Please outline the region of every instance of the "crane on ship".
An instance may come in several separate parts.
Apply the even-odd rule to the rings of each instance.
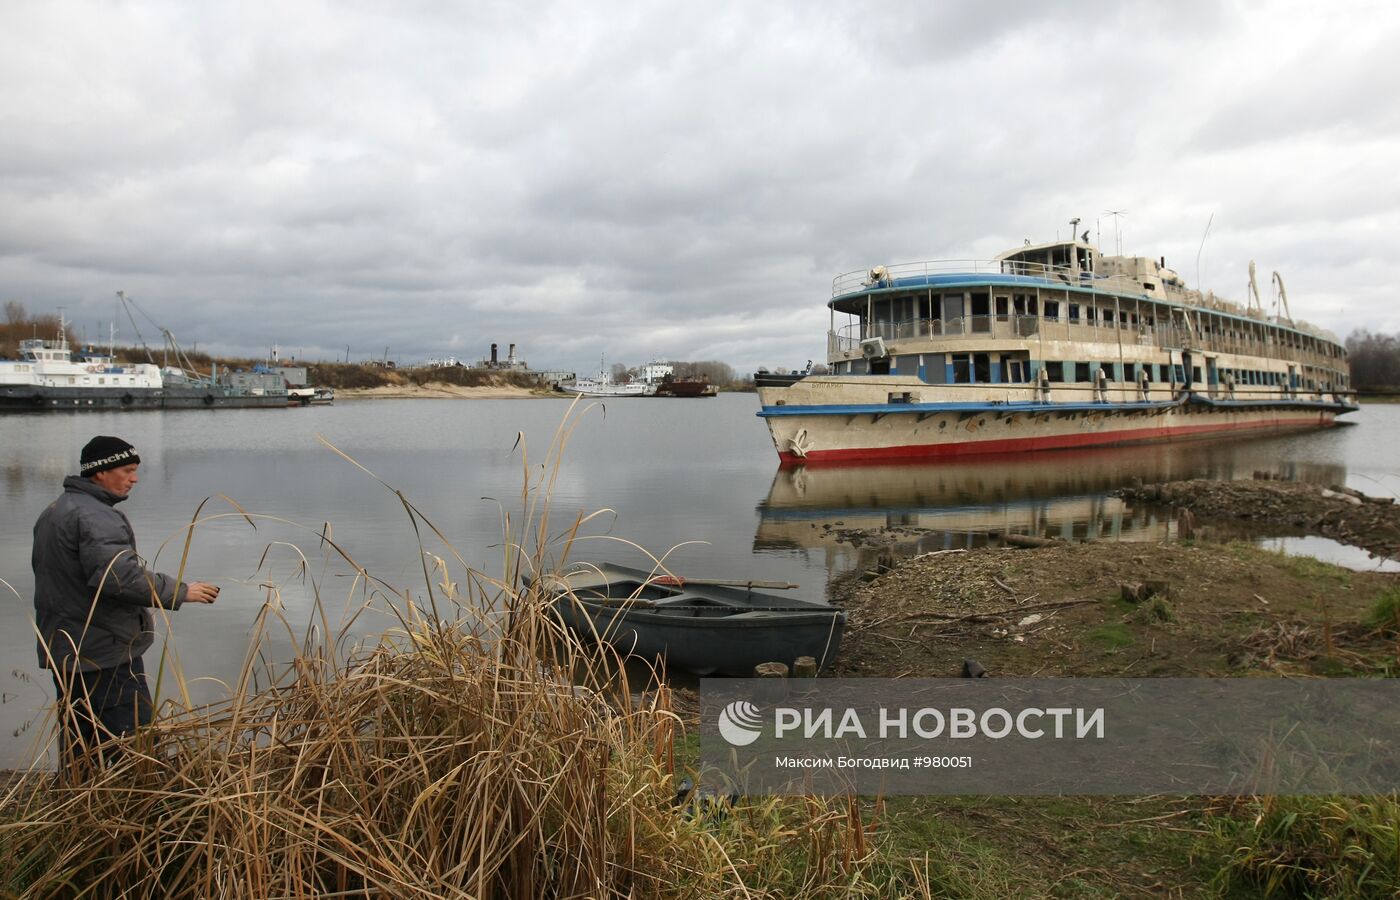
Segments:
[[[175,361],[174,368],[178,369],[187,379],[198,381],[205,380],[206,376],[200,374],[171,331],[158,323],[132,298],[122,290],[118,290],[116,295],[124,310],[140,344],[146,355],[149,362],[156,364],[152,350],[145,340],[133,314],[133,309],[152,326],[160,332],[164,340],[162,369],[170,368],[170,359],[173,354]],[[212,371],[207,378],[212,382],[214,375]]]

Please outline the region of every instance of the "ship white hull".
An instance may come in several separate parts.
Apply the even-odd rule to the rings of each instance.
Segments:
[[[762,411],[778,454],[784,463],[951,457],[1018,453],[1039,450],[1116,445],[1331,427],[1337,415],[1356,408],[1331,398],[1225,399],[1196,394],[1127,396],[1116,399],[1071,398],[1043,400],[1030,391],[1005,392],[994,398],[988,390],[957,393],[908,382],[889,378],[869,378],[857,389],[850,379],[813,377],[790,387],[759,389]],[[831,402],[833,392],[846,402]]]

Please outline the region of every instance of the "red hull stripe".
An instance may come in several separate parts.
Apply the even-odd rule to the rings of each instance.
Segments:
[[[1160,440],[1175,440],[1234,432],[1279,431],[1327,427],[1333,424],[1326,416],[1318,414],[1307,418],[1277,419],[1237,424],[1218,424],[1121,430],[1091,433],[933,444],[924,444],[889,447],[810,451],[805,457],[798,457],[790,452],[779,453],[783,463],[807,463],[817,461],[843,461],[925,457],[939,458],[1138,443]]]

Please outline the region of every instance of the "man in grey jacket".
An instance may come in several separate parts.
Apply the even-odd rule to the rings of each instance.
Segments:
[[[182,583],[169,576],[148,570],[137,555],[134,534],[126,516],[116,508],[136,485],[140,458],[133,446],[118,437],[96,436],[81,450],[80,475],[65,477],[63,494],[46,508],[35,525],[32,557],[40,667],[52,669],[61,719],[61,758],[65,769],[111,736],[123,735],[152,720],[153,707],[141,656],[154,640],[153,606],[176,610],[186,602],[213,603],[220,590],[210,583]]]

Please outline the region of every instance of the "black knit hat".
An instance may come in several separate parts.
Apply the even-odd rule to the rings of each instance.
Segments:
[[[140,458],[133,446],[120,438],[109,436],[99,435],[90,440],[82,449],[80,460],[80,475],[85,477],[104,471],[135,463],[140,464]]]

